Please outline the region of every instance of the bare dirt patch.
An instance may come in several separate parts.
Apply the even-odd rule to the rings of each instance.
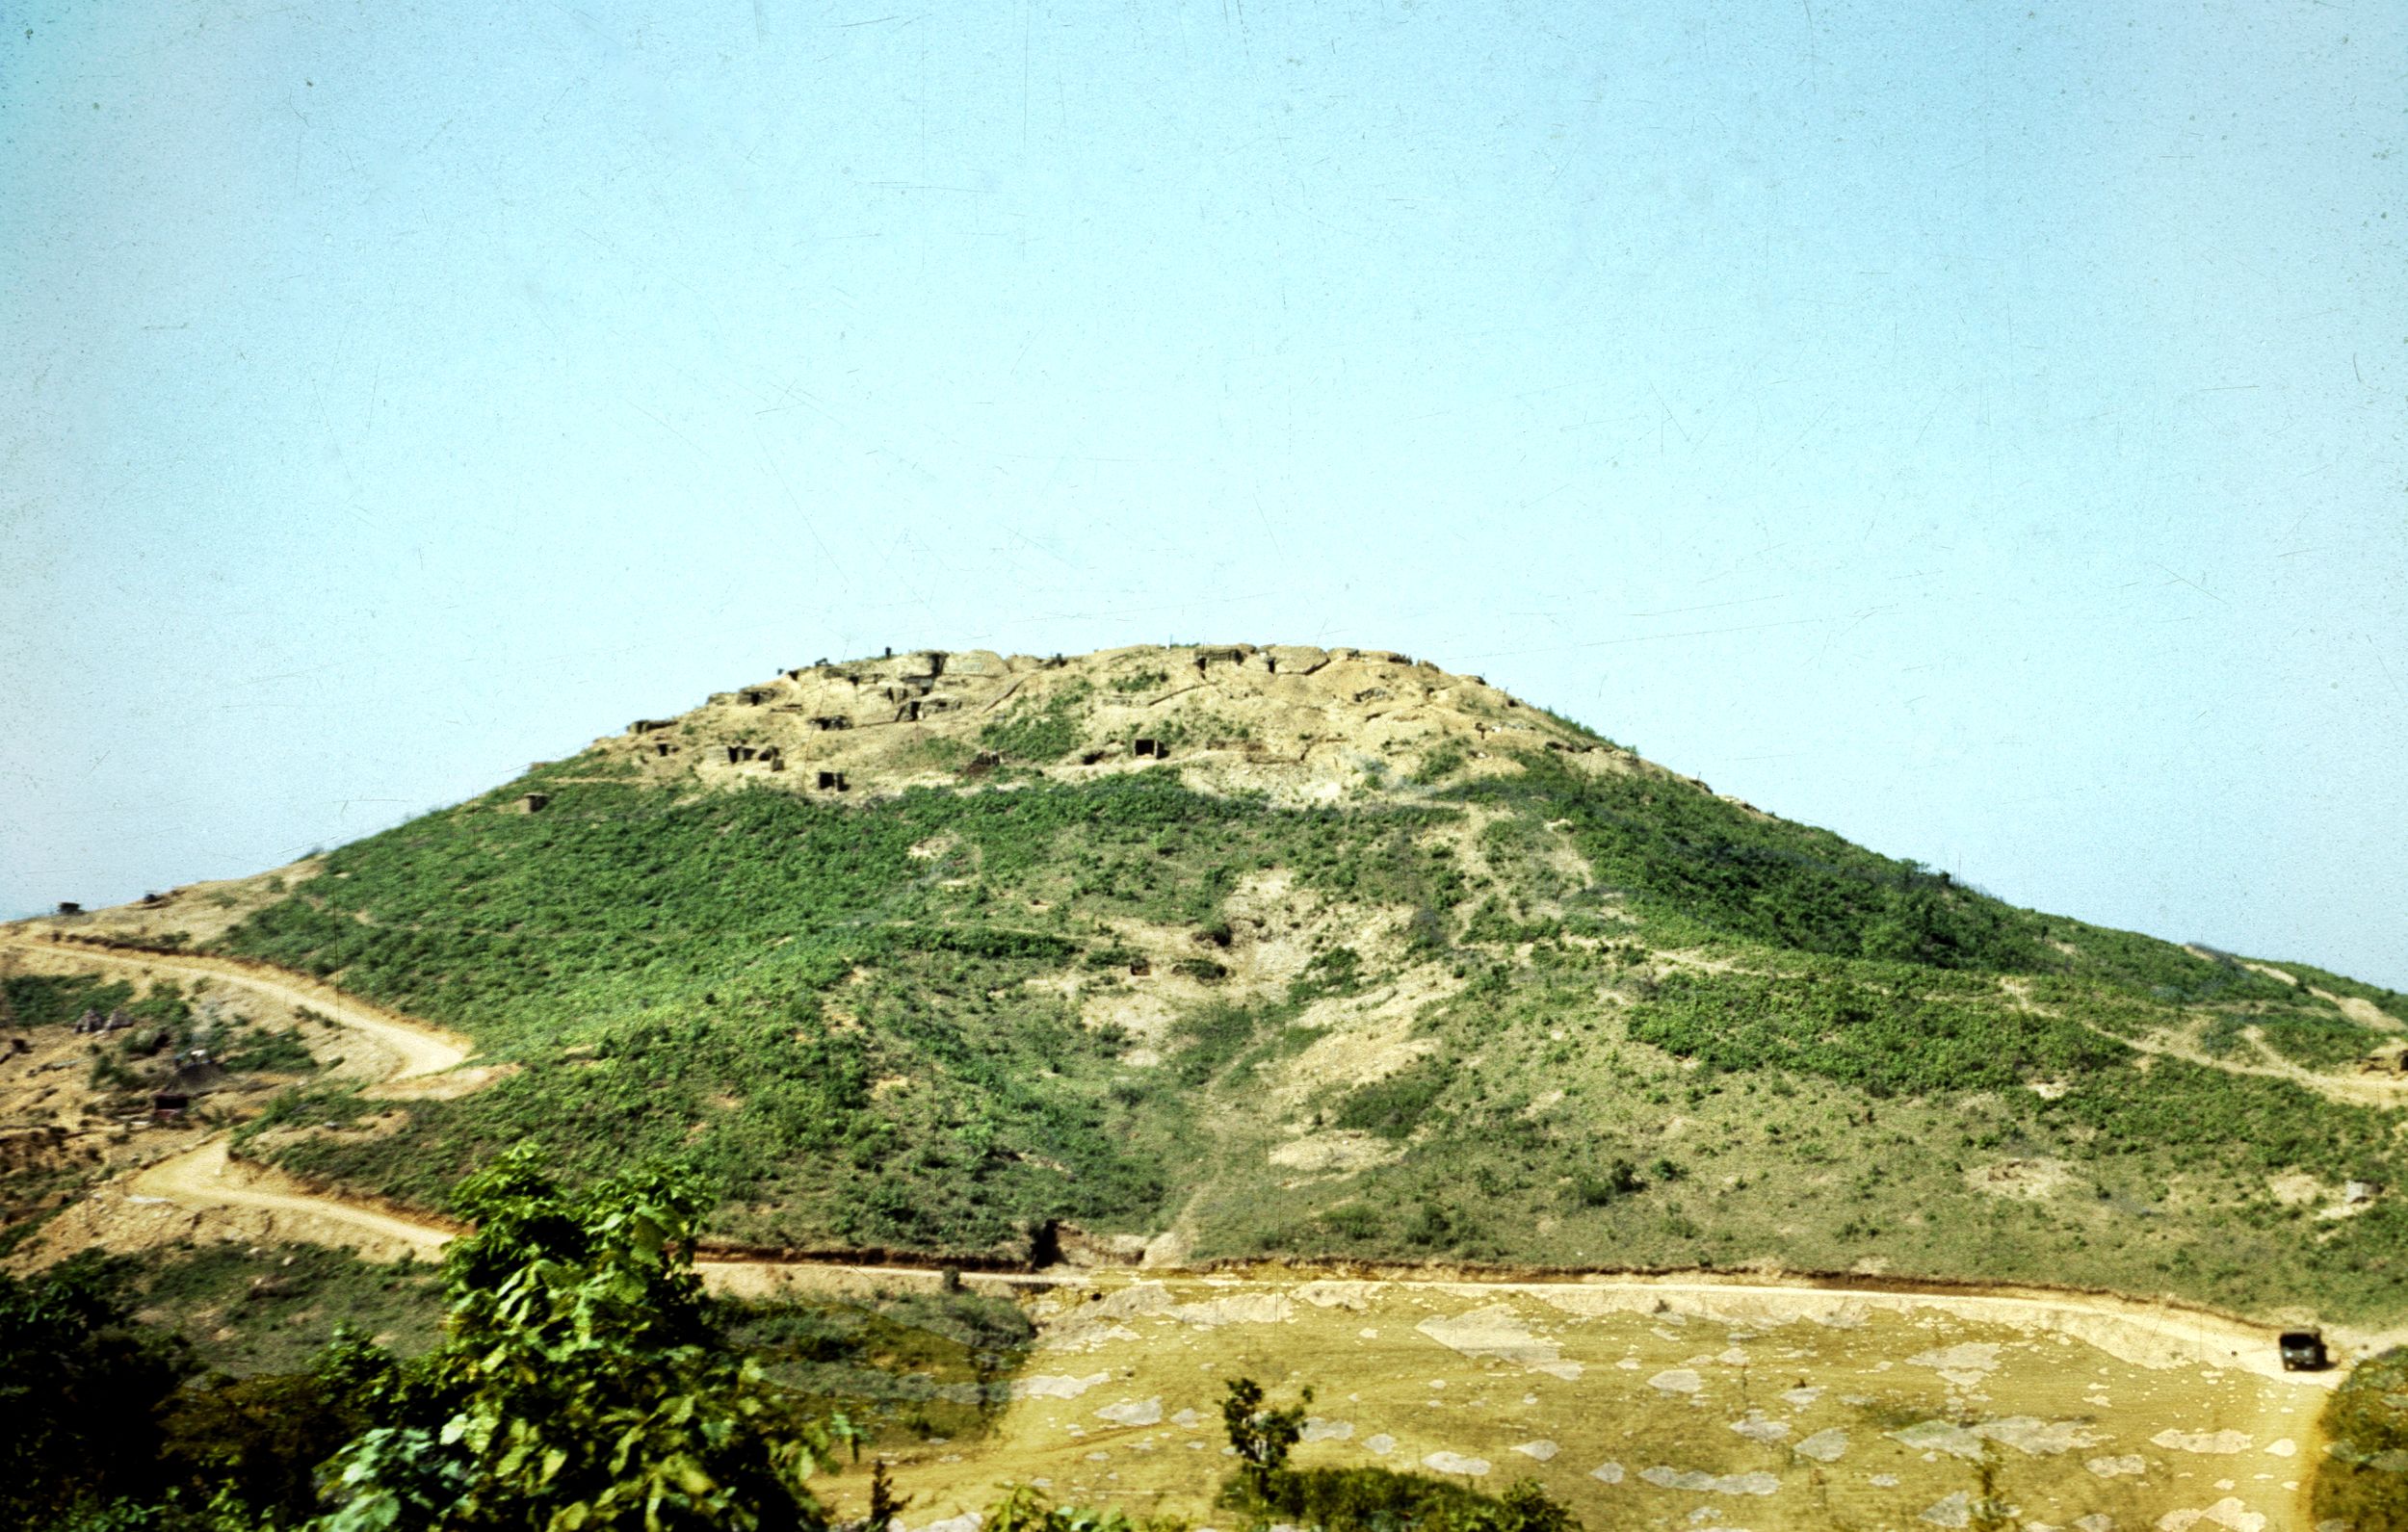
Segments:
[[[2025,1201],[2045,1201],[2075,1181],[2073,1169],[2062,1161],[2052,1159],[2013,1158],[1967,1168],[1964,1176],[1970,1187],[1987,1194]]]

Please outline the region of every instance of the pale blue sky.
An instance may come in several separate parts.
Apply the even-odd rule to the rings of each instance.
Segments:
[[[921,10],[910,0],[708,7],[38,4],[9,9],[0,58],[0,912],[243,872],[363,833],[779,666],[894,645],[1054,652],[1171,637],[1392,645],[1510,687],[1724,790],[2049,910],[2408,983],[2408,12],[2312,4],[1984,5],[1028,4]]]

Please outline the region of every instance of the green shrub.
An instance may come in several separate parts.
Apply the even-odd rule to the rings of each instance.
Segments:
[[[1256,1528],[1276,1520],[1325,1532],[1579,1532],[1582,1523],[1532,1481],[1524,1479],[1493,1496],[1432,1475],[1368,1467],[1296,1469],[1288,1467],[1289,1453],[1299,1439],[1312,1389],[1302,1389],[1297,1403],[1281,1409],[1267,1405],[1262,1388],[1249,1377],[1230,1381],[1221,1410],[1230,1444],[1241,1465],[1222,1484],[1216,1503],[1247,1516]]]
[[[2408,1527],[2408,1348],[2395,1348],[2359,1363],[2326,1404],[2319,1423],[2328,1446],[2315,1468],[2312,1514],[2319,1520],[2363,1529]]]
[[[1627,1158],[1615,1158],[1602,1174],[1584,1170],[1576,1174],[1573,1186],[1574,1200],[1579,1206],[1590,1207],[1607,1206],[1642,1189],[1643,1183],[1635,1164]]]
[[[1410,1136],[1448,1087],[1448,1068],[1431,1058],[1423,1058],[1383,1078],[1359,1088],[1343,1101],[1332,1122],[1341,1129],[1370,1131],[1399,1141]]]
[[[1083,682],[1058,690],[1039,707],[1024,703],[981,731],[979,744],[1008,760],[1042,765],[1060,761],[1080,747],[1090,688]]]

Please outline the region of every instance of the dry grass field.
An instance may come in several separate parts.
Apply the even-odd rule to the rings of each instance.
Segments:
[[[2024,1529],[2193,1528],[2257,1532],[2307,1526],[2303,1491],[2327,1379],[2282,1375],[2264,1337],[2181,1314],[2031,1302],[1658,1285],[1360,1282],[1290,1278],[1106,1279],[1044,1295],[1042,1336],[995,1431],[979,1442],[935,1442],[897,1458],[897,1483],[915,1498],[904,1521],[917,1529],[986,1504],[1006,1482],[1034,1482],[1058,1498],[1216,1524],[1211,1494],[1227,1467],[1217,1406],[1225,1379],[1252,1375],[1284,1398],[1309,1383],[1317,1391],[1300,1465],[1372,1464],[1466,1475],[1489,1491],[1529,1475],[1597,1528],[1673,1527],[1762,1532],[1979,1526],[1987,1505]]]

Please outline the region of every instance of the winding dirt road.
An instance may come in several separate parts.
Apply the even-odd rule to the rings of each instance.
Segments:
[[[1974,1289],[1883,1280],[1863,1284],[1731,1275],[1589,1275],[1539,1282],[1381,1272],[1367,1286],[1458,1291],[1580,1293],[1584,1302],[1613,1308],[1643,1308],[1670,1301],[1738,1314],[1825,1316],[1846,1310],[1927,1310],[2068,1335],[2152,1366],[2202,1363],[2238,1368],[2307,1387],[2331,1387],[2341,1374],[2284,1374],[2276,1359],[2273,1327],[2180,1306],[2120,1296],[2005,1286]],[[451,1229],[367,1202],[302,1185],[270,1169],[233,1160],[222,1135],[125,1177],[102,1193],[137,1204],[170,1204],[196,1213],[228,1209],[272,1217],[283,1235],[382,1253],[434,1255],[455,1236]],[[374,1094],[411,1095],[405,1083],[456,1070],[472,1046],[459,1036],[369,1004],[302,975],[225,959],[123,951],[0,933],[0,947],[109,972],[204,978],[243,987],[291,1005],[305,1005],[375,1043],[397,1061]],[[697,1263],[712,1289],[753,1297],[936,1284],[943,1274],[925,1268],[709,1256]],[[967,1273],[964,1282],[990,1291],[1085,1285],[1106,1288],[1199,1273],[1130,1268],[1057,1268],[1038,1273]],[[1210,1279],[1278,1291],[1328,1278],[1329,1273],[1299,1270]]]
[[[310,1009],[364,1038],[398,1061],[384,1076],[383,1087],[457,1069],[468,1056],[474,1046],[464,1037],[358,1000],[318,980],[266,965],[191,954],[166,954],[0,933],[0,949],[108,973],[210,980],[245,989],[292,1007]]]
[[[270,1171],[230,1161],[227,1139],[220,1134],[195,1148],[134,1173],[123,1189],[133,1199],[152,1198],[196,1209],[236,1207],[297,1215],[303,1221],[299,1233],[319,1222],[432,1257],[453,1237],[451,1231],[322,1194],[287,1182]]]

